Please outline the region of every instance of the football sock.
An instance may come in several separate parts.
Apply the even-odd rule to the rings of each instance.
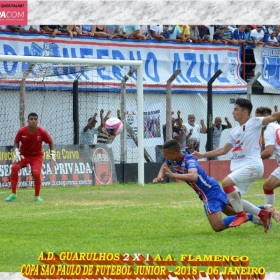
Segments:
[[[17,190],[17,186],[19,177],[18,173],[20,169],[20,168],[17,164],[13,163],[15,164],[12,164],[10,180],[11,180],[11,183],[12,193],[16,194]]]
[[[223,220],[225,224],[226,228],[229,228],[229,224],[235,219],[235,216],[228,216],[223,219]]]
[[[263,188],[264,196],[265,204],[269,204],[274,205],[275,201],[275,197],[274,190],[270,190]]]
[[[226,193],[230,203],[234,209],[237,214],[243,212],[244,212],[243,209],[240,196],[239,194],[233,186],[228,186],[223,188],[225,192]]]
[[[243,208],[245,212],[250,213],[254,215],[258,216],[259,212],[260,214],[260,209],[259,207],[254,205],[248,201],[242,199],[241,201]]]
[[[32,173],[34,180],[35,196],[39,196],[40,195],[41,181],[41,172],[37,170],[33,170]]]

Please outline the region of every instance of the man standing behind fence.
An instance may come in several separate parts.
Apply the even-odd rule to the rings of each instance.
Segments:
[[[232,126],[230,122],[229,122],[227,117],[226,116],[225,120],[227,124],[227,125],[222,124],[222,120],[221,117],[216,117],[213,126],[212,124],[213,132],[213,150],[218,149],[220,145],[220,141],[222,132],[224,129],[228,129],[232,128]],[[214,157],[212,158],[208,158],[208,160],[218,160],[218,157]],[[206,151],[208,151],[208,143],[207,141],[205,148]]]
[[[89,118],[88,121],[87,125],[83,128],[82,129],[80,133],[80,144],[94,145],[94,135],[98,133],[97,127],[96,129],[95,126],[97,122],[96,118],[98,114],[96,113],[92,116],[94,117]]]
[[[6,198],[6,202],[10,202],[17,198],[17,187],[19,176],[19,170],[25,167],[29,164],[31,168],[31,172],[34,180],[35,198],[35,202],[41,202],[44,200],[40,197],[41,181],[41,172],[43,161],[43,157],[42,142],[49,144],[50,153],[50,157],[53,162],[56,163],[55,157],[54,144],[51,137],[48,132],[38,125],[38,115],[35,113],[30,113],[28,116],[28,125],[20,128],[17,133],[14,140],[15,155],[12,166],[11,171],[11,181],[12,193]],[[21,142],[21,145],[18,144]]]
[[[186,151],[190,154],[195,151],[199,151],[200,145],[200,133],[205,134],[207,133],[207,129],[204,123],[204,119],[200,121],[201,127],[197,124],[195,122],[195,115],[193,114],[189,114],[188,117],[188,123],[184,124],[187,130],[186,131],[187,140],[186,141]]]

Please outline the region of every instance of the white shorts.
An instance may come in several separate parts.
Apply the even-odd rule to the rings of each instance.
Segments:
[[[235,186],[234,186],[237,191],[242,195],[246,193],[254,182],[261,178],[264,172],[264,165],[260,165],[252,166],[247,165],[237,169],[228,175],[229,178],[234,182]]]
[[[278,179],[279,181],[280,179],[280,166],[274,170],[271,174],[272,175]]]

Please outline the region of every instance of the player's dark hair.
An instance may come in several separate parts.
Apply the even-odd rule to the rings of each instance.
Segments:
[[[179,142],[175,139],[172,139],[164,143],[162,148],[164,149],[168,149],[170,151],[179,152],[181,151]]]
[[[243,98],[237,98],[235,102],[235,104],[240,106],[243,109],[248,110],[250,116],[253,106],[250,100]]]
[[[272,110],[268,107],[258,107],[255,112],[256,114],[260,114],[261,116],[266,115],[270,115],[272,114]]]
[[[31,117],[37,117],[38,119],[38,115],[36,113],[32,112],[28,114],[28,119]]]

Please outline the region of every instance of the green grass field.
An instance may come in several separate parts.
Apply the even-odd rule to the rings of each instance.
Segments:
[[[39,252],[53,252],[57,254],[64,252],[97,252],[129,254],[137,253],[154,255],[159,254],[163,257],[170,253],[178,261],[181,254],[204,255],[227,255],[248,256],[250,260],[250,266],[263,267],[269,272],[280,272],[279,240],[280,236],[280,225],[274,222],[272,227],[266,235],[262,227],[256,226],[249,222],[239,227],[230,229],[217,233],[212,230],[204,213],[202,203],[192,189],[185,183],[169,184],[148,184],[143,187],[135,184],[119,185],[100,187],[63,187],[43,188],[41,192],[44,203],[37,203],[33,201],[34,189],[20,189],[16,200],[10,203],[5,202],[5,198],[11,193],[9,189],[0,189],[0,201],[1,205],[0,220],[0,272],[20,272],[22,264],[41,264],[38,260]],[[255,204],[263,205],[262,182],[261,179],[253,186],[244,198]],[[279,190],[276,190],[276,207],[280,208]]]

